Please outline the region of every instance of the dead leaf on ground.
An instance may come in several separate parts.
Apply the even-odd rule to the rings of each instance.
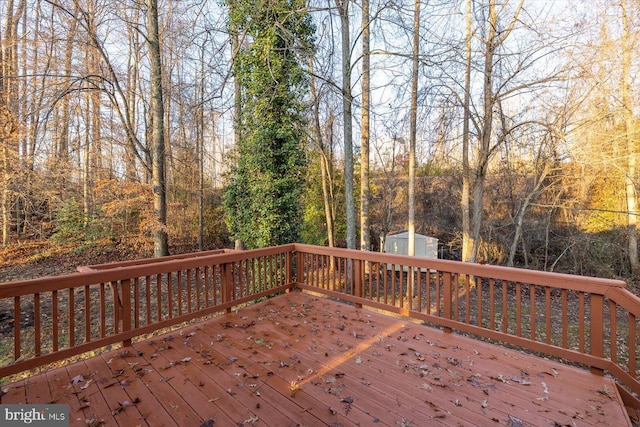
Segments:
[[[521,427],[523,426],[523,422],[522,420],[511,415],[509,415],[509,418],[507,422],[507,426],[510,427]]]
[[[596,391],[596,394],[602,395],[611,398],[609,399],[613,399],[613,397],[611,395],[607,385],[603,385],[605,386],[603,388]]]
[[[81,382],[84,382],[85,380],[84,376],[82,374],[76,375],[78,376],[73,377],[71,382],[73,385],[77,384]]]
[[[104,426],[104,420],[100,419],[97,418],[97,417],[93,417],[89,419],[85,419],[86,425],[89,427],[99,427]]]
[[[125,400],[121,403],[118,402],[118,407],[117,407],[112,411],[112,415],[115,415],[123,411],[126,407],[133,406],[141,402],[140,398],[136,397],[133,401]]]

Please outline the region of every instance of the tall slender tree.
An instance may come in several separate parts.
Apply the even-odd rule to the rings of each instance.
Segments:
[[[343,126],[344,160],[345,198],[346,216],[346,232],[347,248],[356,249],[355,203],[354,198],[354,170],[353,147],[353,131],[352,127],[353,113],[353,97],[351,85],[351,42],[350,31],[349,10],[350,0],[335,0],[340,17],[341,27],[342,86]]]
[[[151,103],[152,137],[151,141],[153,156],[152,177],[154,212],[156,223],[154,227],[154,256],[159,257],[168,255],[167,218],[166,184],[165,165],[165,129],[164,120],[165,116],[162,81],[162,69],[157,0],[148,0],[147,11],[147,39],[149,46]]]
[[[17,133],[17,120],[18,106],[17,100],[18,46],[17,32],[19,21],[22,16],[25,5],[24,0],[15,5],[13,0],[9,0],[6,6],[5,13],[4,31],[0,38],[0,151],[0,155],[3,183],[1,202],[2,218],[2,246],[8,246],[10,239],[11,216],[12,218],[11,205],[12,192],[16,189],[11,188],[12,177],[15,173],[14,164],[17,159],[19,139]]]
[[[472,0],[467,0],[466,4],[465,23],[465,71],[463,101],[463,123],[462,146],[462,186],[461,203],[462,225],[462,261],[470,261],[474,259],[473,250],[474,245],[470,230],[470,177],[469,150],[470,128],[471,66],[472,52],[471,48],[472,38]]]
[[[408,255],[412,256],[415,255],[415,198],[416,148],[417,126],[418,81],[420,38],[420,0],[415,0],[414,7],[413,35],[412,56],[412,66],[410,118],[409,153],[408,207]]]
[[[370,65],[370,11],[369,0],[362,0],[362,100],[361,145],[360,178],[360,250],[371,250],[369,207],[371,195],[370,184],[370,113],[371,108],[370,93],[371,90],[370,85],[371,76]]]

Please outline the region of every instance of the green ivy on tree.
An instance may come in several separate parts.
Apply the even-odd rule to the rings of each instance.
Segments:
[[[229,27],[238,35],[241,45],[234,62],[234,74],[241,87],[241,110],[238,125],[240,131],[236,149],[237,163],[233,169],[225,197],[226,219],[229,230],[249,248],[262,247],[298,241],[303,217],[301,204],[305,179],[305,162],[303,118],[306,78],[302,65],[312,50],[314,29],[303,0],[227,0],[230,14]]]

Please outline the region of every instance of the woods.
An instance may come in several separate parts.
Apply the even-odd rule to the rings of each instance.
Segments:
[[[638,6],[629,0],[582,2],[507,0],[356,2],[349,0],[246,0],[225,3],[205,1],[9,0],[0,4],[0,171],[3,247],[8,249],[33,240],[87,247],[123,241],[153,247],[155,256],[167,255],[170,242],[199,242],[199,248],[230,246],[239,238],[250,248],[294,241],[378,251],[388,232],[407,230],[438,237],[443,257],[633,280],[640,270],[637,232],[638,124]]]

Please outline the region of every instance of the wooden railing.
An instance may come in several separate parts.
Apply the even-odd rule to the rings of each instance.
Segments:
[[[638,320],[640,316],[640,298],[625,290],[625,283],[620,281],[442,260],[383,254],[342,249],[334,249],[296,244],[297,286],[352,302],[412,317],[443,328],[447,332],[458,331],[584,365],[599,373],[608,372],[635,393],[640,394],[638,371]]]
[[[640,316],[640,299],[626,290],[625,282],[477,264],[294,244],[239,252],[200,254],[172,259],[144,260],[83,268],[79,274],[0,284],[0,378],[119,342],[127,345],[132,338],[237,306],[296,286],[352,302],[412,317],[452,332],[466,333],[591,367],[597,373],[607,372],[634,393],[640,394],[638,371],[638,320]]]
[[[218,251],[206,254],[201,253],[158,259],[141,260],[80,268],[81,272],[76,274],[0,284],[0,378],[119,342],[127,345],[133,337],[149,333],[217,312],[228,310],[235,306],[288,289],[292,286],[292,245],[240,252]]]

